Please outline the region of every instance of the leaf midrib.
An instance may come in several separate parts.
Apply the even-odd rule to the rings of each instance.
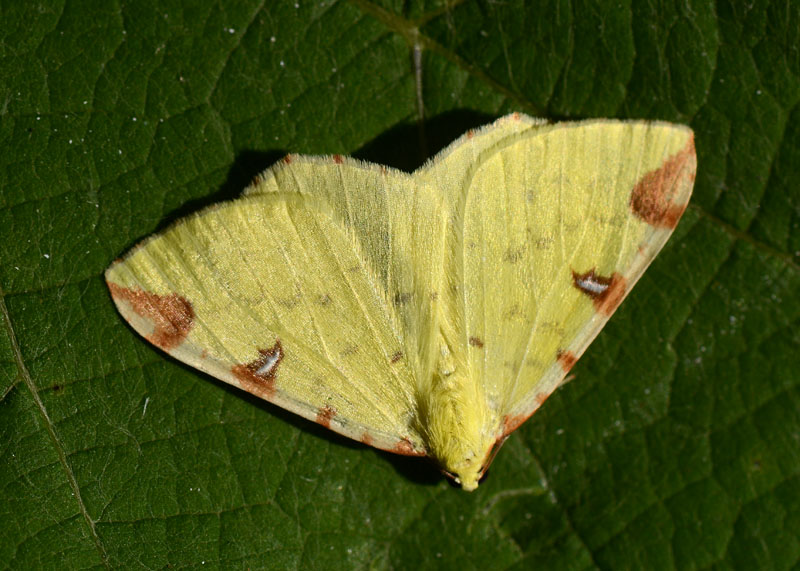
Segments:
[[[39,395],[38,390],[26,365],[22,354],[5,300],[5,291],[0,286],[0,310],[9,340],[18,372],[17,379],[22,381],[28,389],[41,416],[53,446],[59,458],[59,462],[71,488],[81,514],[88,527],[102,564],[106,569],[110,569],[107,552],[96,530],[95,523],[91,517],[82,498],[81,491],[76,478],[68,462],[66,452],[45,406]],[[12,383],[12,387],[18,383]]]

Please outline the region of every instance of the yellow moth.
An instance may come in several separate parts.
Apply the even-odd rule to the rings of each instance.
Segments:
[[[240,198],[207,209],[144,241],[106,271],[106,280],[121,315],[148,341],[185,363],[353,439],[395,453],[430,457],[465,490],[474,490],[498,447],[557,387],[668,239],[689,201],[697,164],[691,129],[673,124],[600,120],[552,124],[515,113],[461,137],[413,174],[338,156],[312,157],[290,155],[258,177]]]

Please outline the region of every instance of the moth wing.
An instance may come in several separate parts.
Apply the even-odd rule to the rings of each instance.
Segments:
[[[347,436],[381,448],[407,454],[425,453],[412,422],[417,374],[416,344],[407,324],[416,322],[401,313],[392,301],[391,285],[411,278],[396,276],[395,266],[402,262],[390,252],[405,249],[401,244],[380,252],[360,239],[354,221],[368,215],[389,232],[401,215],[373,202],[370,211],[354,214],[359,205],[330,204],[337,192],[322,192],[326,184],[356,189],[375,183],[377,167],[343,165],[338,177],[326,177],[317,168],[322,159],[304,159],[291,166],[272,169],[300,187],[315,188],[309,193],[294,192],[290,184],[284,192],[248,192],[243,198],[217,206],[182,221],[142,244],[107,270],[106,278],[120,313],[144,337],[183,362]],[[391,180],[369,190],[376,195],[394,192],[412,197],[418,194],[410,177],[392,173]],[[340,214],[349,207],[355,210],[350,220]],[[360,194],[339,191],[338,198]]]
[[[245,196],[276,194],[296,194],[324,201],[362,247],[366,265],[374,270],[374,276],[384,289],[388,304],[392,306],[406,334],[400,357],[419,373],[416,381],[425,383],[436,359],[436,326],[439,314],[436,307],[444,279],[443,257],[446,222],[441,209],[442,198],[433,187],[416,177],[394,169],[336,155],[332,157],[308,157],[289,155],[280,164],[261,175],[245,192]]]
[[[455,333],[472,377],[482,386],[487,404],[495,414],[498,437],[505,436],[527,419],[560,383],[667,240],[688,203],[697,167],[692,132],[685,127],[659,123],[602,121],[549,125],[524,120],[531,127],[511,129],[509,120],[490,128],[495,132],[473,163],[444,161],[426,173],[430,180],[441,181],[454,224],[451,256],[459,285],[448,299]]]

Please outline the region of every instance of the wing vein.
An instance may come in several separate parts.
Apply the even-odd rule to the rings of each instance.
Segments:
[[[376,340],[381,338],[373,322],[360,296],[354,287],[351,281],[342,267],[340,261],[333,255],[333,259],[342,277],[347,284],[354,298],[360,307],[366,323]],[[376,401],[366,397],[365,400],[372,402],[375,406],[388,421],[392,421],[393,417],[386,413],[385,403],[381,401]],[[328,238],[324,232],[320,232],[319,234],[326,244],[329,251],[334,251],[334,250]],[[390,374],[395,377],[399,387],[403,387],[404,384],[394,369],[389,368]],[[376,343],[379,351],[384,357],[384,363],[388,363],[389,359],[384,347]],[[367,396],[353,382],[349,383],[361,394]],[[363,262],[360,255],[358,261]],[[295,224],[294,220],[291,220],[293,225]]]
[[[311,319],[315,334],[323,350],[325,359],[338,371],[344,376],[344,373],[336,366],[336,362],[332,358],[328,346],[321,332],[317,323],[317,317],[307,302],[305,292],[301,292],[300,298],[305,308]],[[285,250],[281,242],[275,235],[272,227],[265,225],[265,229],[270,234],[292,275],[295,284],[299,283],[299,273],[292,260]],[[287,219],[291,224],[293,230],[298,243],[303,251],[305,259],[309,260],[310,258],[294,222],[284,202],[284,209]]]

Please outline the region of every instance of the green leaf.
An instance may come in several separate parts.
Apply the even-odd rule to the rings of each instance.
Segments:
[[[592,2],[585,0],[454,2],[355,1],[196,3],[157,1],[118,4],[77,0],[39,4],[11,2],[0,8],[0,398],[0,562],[6,567],[440,568],[797,568],[800,557],[800,131],[800,6],[797,2]],[[188,212],[237,195],[250,179],[285,153],[350,154],[411,170],[462,132],[513,109],[554,119],[598,116],[659,119],[689,123],[695,130],[699,167],[694,199],[673,239],[556,395],[504,445],[487,479],[473,495],[451,488],[426,462],[387,455],[348,441],[181,365],[135,336],[116,314],[101,274],[111,261],[139,240]]]

